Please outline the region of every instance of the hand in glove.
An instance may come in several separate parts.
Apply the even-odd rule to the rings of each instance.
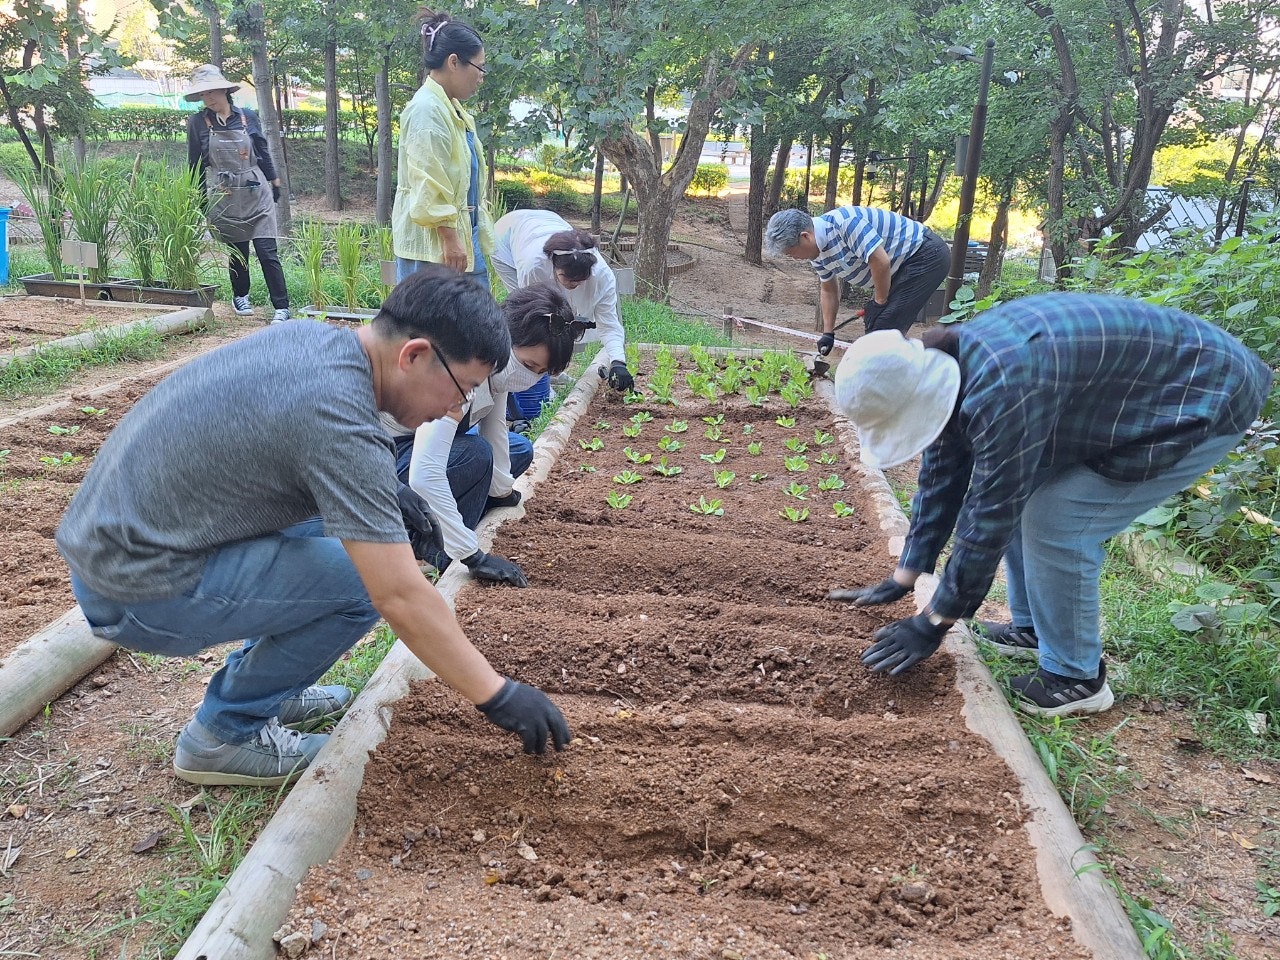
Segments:
[[[918,614],[912,617],[894,622],[876,631],[874,635],[875,643],[862,654],[862,662],[876,673],[887,671],[892,675],[897,675],[932,655],[938,648],[949,628],[950,624],[932,625],[925,614]]]
[[[406,484],[400,483],[398,490],[399,505],[415,558],[430,561],[443,547],[442,531],[426,501]]]
[[[281,187],[275,183],[271,185],[273,200],[273,202],[278,202],[280,198],[281,194]]]
[[[833,332],[824,332],[819,338],[817,342],[817,351],[820,355],[825,356],[831,352],[835,344],[835,336]]]
[[[524,753],[543,754],[549,737],[558,752],[570,742],[571,733],[567,723],[559,709],[540,690],[508,678],[495,696],[477,707],[488,720],[505,729],[519,734],[522,740]]]
[[[462,560],[476,578],[489,581],[508,584],[518,587],[528,587],[528,581],[520,567],[513,562],[498,555],[478,551],[471,556]]]
[[[509,493],[502,497],[487,496],[484,512],[486,513],[494,509],[506,507],[512,507],[516,506],[520,503],[522,498],[520,492],[514,489]]]
[[[868,300],[862,310],[862,317],[865,331],[870,332],[876,329],[875,322],[880,313],[886,308],[887,304],[878,304],[873,298]]]
[[[851,602],[857,605],[879,605],[895,602],[908,594],[914,588],[901,585],[891,576],[878,583],[867,587],[830,591],[827,595],[827,599],[840,601]]]
[[[631,393],[634,389],[634,379],[629,371],[625,362],[616,360],[611,363],[607,381],[610,387],[615,390],[624,393]]]

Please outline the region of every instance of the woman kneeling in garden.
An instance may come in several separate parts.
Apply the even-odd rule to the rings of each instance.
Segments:
[[[440,525],[445,549],[426,559],[442,572],[454,558],[464,563],[477,578],[524,587],[528,582],[518,566],[506,558],[480,550],[474,530],[488,509],[519,504],[521,494],[513,489],[514,480],[525,472],[532,460],[532,443],[525,437],[508,431],[505,414],[508,392],[527,388],[545,375],[563,372],[572,356],[573,344],[593,325],[576,320],[567,299],[549,284],[536,284],[514,292],[502,305],[510,330],[513,347],[508,365],[469,393],[457,389],[466,401],[460,410],[410,432],[384,417],[384,421],[395,439],[398,476],[426,501]]]

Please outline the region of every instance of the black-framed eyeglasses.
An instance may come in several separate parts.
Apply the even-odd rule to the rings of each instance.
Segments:
[[[596,328],[598,324],[581,317],[575,317],[571,319],[567,319],[562,315],[554,313],[547,314],[551,334],[555,337],[568,337],[576,342],[582,340],[587,330]]]
[[[442,366],[458,391],[464,404],[470,403],[473,398],[475,391],[475,387],[470,391],[464,391],[456,377],[454,376],[444,355],[433,343],[432,346]]]
[[[464,60],[463,62],[477,69],[483,76],[487,74],[487,69],[484,65],[478,64],[470,60]]]

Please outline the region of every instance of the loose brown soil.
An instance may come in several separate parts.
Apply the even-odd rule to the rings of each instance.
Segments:
[[[142,318],[157,316],[164,311],[103,306],[90,298],[83,306],[79,300],[55,298],[19,296],[0,296],[0,348],[7,351],[38,345],[55,339],[102,328],[116,326]]]
[[[314,871],[294,907],[295,925],[308,934],[323,927],[319,955],[370,958],[482,955],[506,957],[732,957],[880,956],[887,947],[909,957],[1084,957],[1040,899],[1015,780],[982,739],[965,731],[951,662],[941,655],[911,678],[872,677],[857,660],[874,628],[910,610],[906,601],[886,610],[856,609],[823,601],[828,588],[882,577],[889,560],[865,517],[835,518],[833,502],[862,499],[857,490],[818,491],[818,479],[854,475],[838,444],[814,445],[815,429],[834,434],[833,420],[817,400],[803,404],[790,428],[773,422],[783,407],[689,403],[678,408],[627,406],[600,396],[578,424],[570,447],[519,521],[504,527],[495,549],[516,559],[531,577],[528,591],[466,588],[456,604],[467,632],[501,670],[550,691],[563,706],[578,738],[564,755],[523,758],[467,705],[437,683],[422,683],[396,710],[391,733],[365,773],[354,840],[334,861]],[[682,449],[666,456],[685,472],[668,479],[625,459],[624,448],[661,457],[658,442],[675,416],[689,424]],[[836,463],[789,474],[783,464],[789,437],[838,454]],[[628,417],[644,409],[654,416],[637,438],[620,435]],[[724,516],[695,516],[688,508],[701,497],[721,499]],[[627,509],[611,509],[604,497],[623,488],[636,497]],[[721,413],[723,440],[709,440],[702,417]],[[788,505],[809,507],[809,519],[795,524],[778,515]],[[611,479],[630,466],[643,481],[625,487]],[[810,486],[803,502],[783,492],[793,480]],[[712,479],[717,468],[738,475],[723,491]],[[728,453],[715,468],[699,457],[722,448]],[[594,436],[606,441],[602,451],[580,450]]]

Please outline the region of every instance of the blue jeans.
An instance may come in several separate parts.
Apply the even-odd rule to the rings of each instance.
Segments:
[[[550,375],[544,374],[535,385],[527,389],[509,394],[509,400],[508,409],[510,414],[512,401],[521,414],[520,418],[531,422],[541,414],[542,405],[551,398]]]
[[[72,590],[94,634],[132,650],[168,656],[192,656],[213,645],[245,639],[243,646],[230,654],[210,681],[195,718],[212,733],[229,744],[247,741],[277,712],[281,702],[316,682],[337,659],[380,620],[341,541],[323,536],[322,520],[316,518],[267,536],[225,545],[209,556],[199,584],[178,596],[141,603],[119,603],[92,590],[72,572]]]
[[[1238,434],[1205,440],[1165,472],[1145,482],[1127,483],[1108,479],[1083,466],[1077,464],[1050,475],[1029,498],[1005,555],[1009,603],[1014,625],[1033,626],[1039,641],[1041,667],[1053,673],[1082,680],[1096,678],[1103,650],[1099,627],[1099,581],[1106,540],[1124,530],[1133,519],[1189,486],[1221,460],[1239,442]]]
[[[489,443],[478,434],[478,428],[473,427],[470,431],[456,436],[451,446],[446,471],[447,479],[461,518],[467,529],[475,530],[485,512],[493,469],[493,456]],[[519,477],[528,469],[533,457],[533,445],[526,437],[508,432],[512,478]],[[414,437],[407,435],[395,439],[398,477],[407,484]],[[442,573],[448,566],[451,558],[441,550],[435,558],[428,559]]]
[[[428,264],[431,261],[419,261],[396,257],[396,279],[398,283]],[[473,278],[487,291],[491,291],[486,262],[482,257],[477,257],[475,264],[476,269],[465,273],[465,275]]]

